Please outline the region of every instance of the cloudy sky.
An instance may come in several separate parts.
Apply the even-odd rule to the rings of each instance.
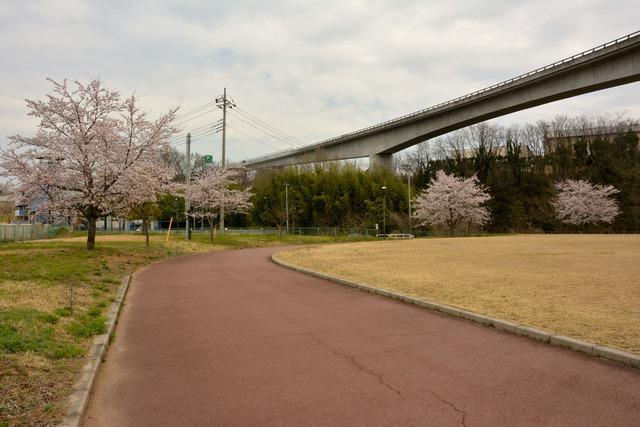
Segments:
[[[117,0],[0,0],[0,146],[5,145],[7,134],[33,134],[37,122],[26,116],[24,98],[40,98],[52,89],[45,77],[86,81],[96,77],[126,95],[136,91],[143,108],[155,116],[178,104],[183,114],[214,100],[225,87],[241,110],[230,116],[228,156],[237,160],[289,147],[283,140],[264,134],[246,112],[306,144],[331,137],[436,104],[509,78],[640,29],[640,9],[635,1],[543,0],[525,2],[460,0],[455,2],[399,0],[341,1],[275,0],[271,1]],[[562,114],[622,114],[640,119],[640,82],[519,112],[496,120],[504,124],[534,121]],[[221,117],[221,111],[211,107],[182,125],[187,130],[205,129]],[[194,139],[194,151],[220,156],[220,134],[213,134]]]

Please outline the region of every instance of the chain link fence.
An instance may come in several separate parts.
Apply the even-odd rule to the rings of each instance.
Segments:
[[[374,228],[354,227],[340,228],[342,227],[289,227],[288,234],[293,235],[320,236],[369,236],[376,237],[383,231]],[[280,229],[276,227],[261,227],[231,228],[226,228],[225,232],[231,234],[287,234],[287,229],[284,227]],[[411,234],[418,238],[434,234],[426,231],[418,230],[414,230],[388,229],[387,232],[391,234]],[[193,233],[210,232],[208,227],[201,228],[196,227],[191,231]],[[183,227],[176,232],[185,232]]]

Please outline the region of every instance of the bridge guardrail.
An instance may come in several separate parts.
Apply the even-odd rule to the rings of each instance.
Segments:
[[[351,132],[310,144],[301,148],[291,148],[274,153],[257,157],[243,161],[242,164],[261,162],[297,152],[303,152],[321,145],[326,145],[333,142],[349,137],[363,134],[373,130],[383,128],[392,124],[430,112],[443,107],[487,92],[517,81],[573,61],[603,49],[629,40],[640,36],[640,29],[627,35],[563,59],[557,61],[529,72],[520,75],[500,82],[465,95],[428,107],[424,109],[401,116],[393,119]]]

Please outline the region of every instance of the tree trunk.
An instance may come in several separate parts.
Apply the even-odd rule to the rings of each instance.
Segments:
[[[95,246],[96,230],[96,224],[97,218],[95,217],[89,217],[91,218],[87,218],[88,226],[87,246],[87,250],[94,250]]]
[[[450,236],[454,236],[455,226],[456,228],[456,222],[452,220],[447,220],[446,222],[449,229]]]
[[[207,218],[208,222],[210,226],[210,240],[213,241],[215,240],[215,228],[213,220],[211,218]]]
[[[147,220],[143,218],[142,223],[142,228],[145,238],[145,242],[147,249],[149,246],[149,237],[148,226],[148,222]]]

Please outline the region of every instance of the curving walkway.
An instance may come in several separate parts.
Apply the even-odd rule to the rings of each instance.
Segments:
[[[278,267],[268,260],[277,247],[201,254],[155,264],[135,274],[116,332],[116,336],[101,371],[85,421],[86,426],[351,426],[355,425],[486,426],[574,425],[631,426],[640,421],[640,372],[464,321],[438,314]]]

